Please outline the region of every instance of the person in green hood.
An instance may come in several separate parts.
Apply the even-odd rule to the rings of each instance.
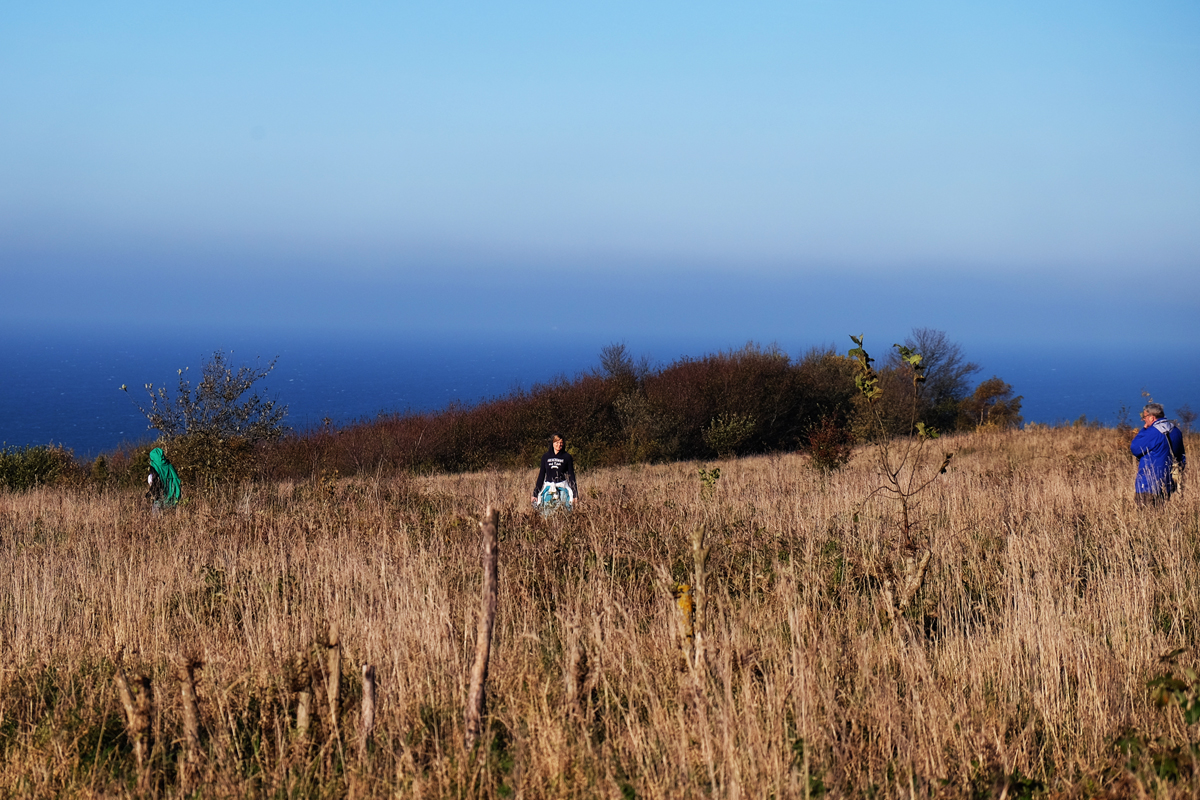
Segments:
[[[155,509],[167,508],[176,506],[181,498],[181,484],[177,473],[171,463],[166,459],[163,449],[157,447],[150,451],[149,457],[151,469],[148,478],[149,488],[146,495],[152,502]]]

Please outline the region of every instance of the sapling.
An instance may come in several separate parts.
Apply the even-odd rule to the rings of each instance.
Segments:
[[[912,386],[908,428],[913,435],[891,438],[878,406],[884,392],[879,375],[871,365],[874,361],[863,347],[863,337],[851,335],[855,347],[847,352],[856,368],[855,383],[864,399],[872,430],[877,466],[884,482],[867,497],[882,493],[894,499],[899,507],[900,515],[901,550],[905,561],[905,573],[897,599],[891,578],[883,581],[889,616],[894,616],[895,609],[905,612],[922,585],[931,555],[930,549],[917,543],[914,534],[918,526],[915,518],[916,500],[947,468],[954,453],[943,452],[940,465],[935,468],[928,459],[930,442],[938,437],[938,431],[919,420],[921,389],[926,378],[922,355],[906,345],[894,344],[902,367],[906,370]]]

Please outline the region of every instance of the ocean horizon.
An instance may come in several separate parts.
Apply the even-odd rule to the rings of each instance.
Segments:
[[[7,346],[0,355],[0,442],[4,447],[59,444],[83,458],[155,438],[135,403],[147,404],[146,383],[176,388],[179,369],[188,368],[194,385],[203,364],[217,348],[228,352],[231,365],[276,363],[276,369],[260,384],[266,395],[289,407],[287,424],[302,431],[330,421],[339,426],[388,414],[437,410],[454,402],[469,405],[598,368],[600,349],[620,338],[578,335],[547,342],[543,334],[513,333],[483,337],[361,332],[336,333],[108,330],[90,335],[75,330],[15,328],[5,331]],[[1058,348],[1032,352],[1028,349],[964,345],[964,355],[981,366],[976,381],[997,375],[1022,396],[1024,421],[1058,425],[1084,417],[1106,425],[1135,420],[1147,393],[1165,406],[1171,418],[1182,405],[1200,410],[1200,350],[1141,353],[1135,347]],[[741,347],[746,343],[661,337],[623,340],[633,355],[659,365]],[[796,359],[813,346],[847,349],[836,342],[777,343]],[[868,341],[868,349],[881,361],[887,348]]]

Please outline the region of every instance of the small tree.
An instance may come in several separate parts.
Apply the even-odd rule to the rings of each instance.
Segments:
[[[1185,404],[1176,409],[1176,414],[1179,420],[1184,433],[1190,433],[1193,425],[1197,417],[1197,413],[1192,410],[1189,404]]]
[[[880,490],[895,498],[901,509],[902,544],[906,548],[912,547],[913,520],[910,515],[915,497],[927,488],[948,466],[953,453],[944,453],[941,465],[936,471],[926,470],[926,444],[940,435],[936,429],[919,420],[919,386],[926,380],[922,355],[904,345],[894,344],[898,356],[911,381],[910,404],[910,429],[915,431],[915,436],[903,436],[894,440],[888,435],[885,423],[878,411],[878,403],[884,397],[878,374],[871,366],[874,361],[864,349],[862,337],[851,336],[856,346],[847,353],[855,361],[857,369],[856,385],[866,401],[868,413],[872,415],[879,434],[874,439],[879,466],[885,482]]]
[[[972,396],[964,400],[960,406],[959,427],[967,430],[976,428],[1005,429],[1019,427],[1024,419],[1020,413],[1023,396],[1013,396],[1012,386],[995,376],[980,383]]]
[[[236,370],[227,361],[224,353],[218,349],[202,367],[201,379],[193,390],[186,369],[179,369],[179,383],[175,396],[171,397],[166,388],[145,384],[150,401],[147,407],[135,403],[148,422],[148,428],[159,431],[170,449],[168,454],[183,478],[207,484],[246,476],[253,447],[259,442],[277,440],[287,431],[284,421],[288,408],[255,392],[245,397],[257,382],[264,378],[274,369],[276,361],[272,360],[266,367],[239,366]]]
[[[960,404],[970,393],[970,377],[980,371],[979,365],[966,360],[960,345],[951,341],[944,331],[929,328],[914,328],[904,342],[910,350],[921,354],[925,380],[920,385],[921,416],[923,421],[942,430],[953,428],[958,418]],[[889,366],[902,367],[902,362],[894,352],[889,359]]]
[[[603,347],[600,354],[600,374],[604,377],[622,379],[637,382],[643,380],[650,371],[650,365],[648,357],[644,356],[635,360],[631,352],[624,342],[616,342]]]
[[[821,418],[820,424],[812,428],[808,435],[808,447],[813,467],[824,473],[834,472],[842,468],[849,460],[852,454],[852,438],[845,425],[834,414],[828,414]]]
[[[729,458],[735,456],[739,448],[754,434],[757,423],[753,415],[746,414],[727,413],[716,416],[703,431],[702,436],[704,443],[721,458]]]
[[[909,428],[914,434],[892,438],[878,406],[884,395],[879,375],[871,365],[874,361],[863,347],[863,337],[851,337],[856,346],[847,353],[856,365],[856,386],[864,399],[878,434],[873,437],[878,466],[884,483],[875,490],[892,497],[899,505],[901,516],[900,532],[903,573],[894,581],[891,570],[882,582],[889,616],[906,611],[923,583],[932,551],[928,545],[918,545],[915,535],[917,526],[914,514],[917,497],[946,471],[953,454],[945,451],[938,467],[934,468],[928,458],[928,443],[939,436],[937,430],[920,420],[920,386],[926,379],[922,355],[905,345],[894,344],[901,370],[907,374],[911,384],[906,394],[909,399]]]

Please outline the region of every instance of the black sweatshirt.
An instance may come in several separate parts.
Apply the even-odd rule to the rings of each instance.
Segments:
[[[572,456],[563,448],[559,453],[555,453],[552,447],[542,457],[540,469],[533,494],[536,497],[547,482],[558,483],[566,480],[574,496],[578,497],[578,493]]]

